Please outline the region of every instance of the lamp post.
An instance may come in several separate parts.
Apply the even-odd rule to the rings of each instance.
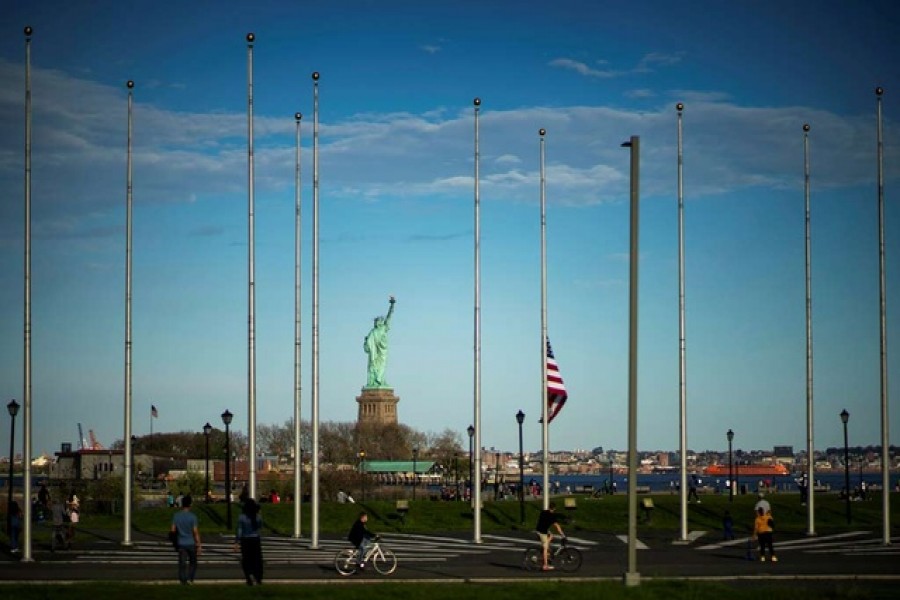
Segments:
[[[519,444],[519,473],[520,477],[519,486],[520,522],[523,525],[525,521],[524,494],[524,465],[523,442],[523,437],[522,428],[526,414],[520,409],[515,416],[517,424],[518,422]]]
[[[500,453],[496,451],[495,456],[495,462],[494,485],[494,498],[495,500],[499,499],[500,493]]]
[[[133,434],[130,437],[130,446],[132,459],[132,463],[134,460],[135,448],[137,436]],[[136,481],[137,477],[137,471],[132,466],[131,475],[132,481]]]
[[[861,497],[865,500],[865,496],[863,493],[863,468],[864,456],[860,456],[858,461],[859,487]]]
[[[475,431],[474,425],[469,425],[467,429],[469,440],[469,484],[471,492],[474,492],[474,475],[473,452],[473,438]]]
[[[230,437],[229,428],[233,418],[233,414],[228,409],[220,415],[225,426],[225,434],[226,438],[225,449],[225,490],[226,512],[226,522],[228,530],[231,530],[232,526],[231,497],[231,479],[230,464],[231,460],[230,443]]]
[[[729,502],[733,502],[734,490],[734,476],[733,465],[732,444],[734,436],[733,430],[729,429],[726,434],[728,443],[729,463]]]
[[[15,419],[20,407],[16,400],[12,399],[7,406],[11,420],[10,451],[9,458],[9,471],[8,492],[7,515],[7,530],[9,530],[11,521],[12,512],[8,509],[12,505],[13,493],[13,479],[14,449]]]
[[[613,486],[614,480],[614,464],[612,455],[610,455],[609,460],[609,493],[611,496],[614,492],[614,488]]]
[[[455,500],[459,501],[460,492],[459,485],[459,475],[458,452],[454,452],[454,460],[455,496]]]
[[[366,490],[365,486],[366,480],[364,469],[364,463],[366,454],[364,450],[360,450],[358,454],[359,462],[359,470],[361,477],[361,491],[362,501],[366,501]]]
[[[203,431],[205,438],[205,502],[209,503],[210,499],[209,469],[209,440],[212,429],[211,423],[207,422],[203,427]]]
[[[412,499],[415,500],[416,498],[417,476],[417,464],[418,448],[414,447],[412,451],[413,457],[413,482]]]
[[[850,485],[849,466],[848,431],[847,426],[849,418],[849,412],[845,409],[840,413],[840,417],[843,424],[844,446],[845,488],[844,486],[845,494],[846,514],[847,524],[851,523]]]

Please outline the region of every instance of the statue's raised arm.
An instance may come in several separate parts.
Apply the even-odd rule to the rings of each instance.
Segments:
[[[394,310],[394,306],[396,302],[395,298],[392,294],[389,298],[389,309],[386,315],[385,320],[385,326],[389,329],[391,317]]]

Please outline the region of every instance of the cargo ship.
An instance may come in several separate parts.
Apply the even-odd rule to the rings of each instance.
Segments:
[[[790,475],[790,471],[782,464],[777,463],[773,464],[734,464],[732,473],[736,476],[779,476]],[[729,465],[715,464],[707,466],[704,470],[705,475],[710,476],[729,477]]]

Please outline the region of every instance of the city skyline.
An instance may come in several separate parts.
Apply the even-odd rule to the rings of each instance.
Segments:
[[[421,431],[457,430],[464,448],[473,414],[473,98],[481,98],[483,447],[517,447],[516,411],[525,411],[525,445],[540,444],[541,379],[538,130],[546,127],[549,336],[570,398],[550,427],[550,447],[627,447],[628,153],[619,145],[631,135],[641,135],[641,195],[638,447],[678,448],[678,329],[676,195],[676,102],[684,102],[684,162],[688,448],[726,449],[725,430],[735,430],[735,447],[806,446],[803,123],[810,129],[815,448],[843,446],[840,410],[849,410],[850,446],[880,445],[875,115],[875,86],[884,86],[888,350],[900,327],[895,316],[900,220],[894,191],[900,178],[900,91],[893,30],[900,8],[884,0],[853,7],[841,2],[641,3],[623,8],[578,0],[557,3],[394,2],[297,3],[261,2],[227,8],[211,2],[100,2],[85,8],[55,0],[9,6],[0,45],[0,182],[0,390],[22,403],[24,26],[32,26],[34,456],[76,442],[78,422],[107,445],[123,436],[126,81],[134,80],[134,433],[156,430],[198,430],[227,408],[234,413],[233,431],[247,431],[247,34],[253,31],[257,282],[257,423],[280,424],[292,416],[295,112],[302,112],[303,419],[310,419],[312,138],[312,71],[321,72],[321,420],[352,422],[366,371],[361,340],[392,294],[397,297],[386,376],[399,398],[399,421]],[[888,353],[888,381],[900,381],[900,359]],[[889,430],[898,431],[900,411],[892,410]]]

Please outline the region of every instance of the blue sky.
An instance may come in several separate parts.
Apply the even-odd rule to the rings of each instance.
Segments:
[[[628,317],[628,152],[619,145],[631,135],[641,135],[639,448],[678,449],[678,335],[676,102],[684,102],[688,446],[693,450],[726,449],[725,430],[734,429],[736,448],[806,447],[803,123],[810,123],[815,430],[816,448],[842,445],[840,409],[850,410],[850,443],[880,442],[875,86],[883,86],[889,381],[898,381],[898,297],[900,142],[896,35],[900,10],[893,2],[390,2],[138,2],[5,2],[0,53],[0,388],[4,398],[23,398],[24,25],[32,25],[34,454],[77,441],[77,422],[107,444],[123,436],[125,238],[126,80],[134,79],[134,432],[148,433],[151,403],[160,408],[154,431],[198,430],[228,407],[247,431],[247,32],[255,32],[254,65],[258,422],[282,423],[292,415],[295,111],[302,113],[303,306],[303,416],[310,418],[312,139],[312,71],[320,71],[321,418],[353,421],[366,367],[361,341],[393,293],[397,298],[386,377],[400,397],[399,420],[421,431],[463,430],[473,419],[473,97],[481,97],[483,446],[516,450],[516,411],[525,410],[525,447],[540,447],[540,301],[539,128],[546,128],[549,335],[571,398],[550,429],[552,448],[626,448]],[[900,416],[894,400],[890,428],[897,432]]]

